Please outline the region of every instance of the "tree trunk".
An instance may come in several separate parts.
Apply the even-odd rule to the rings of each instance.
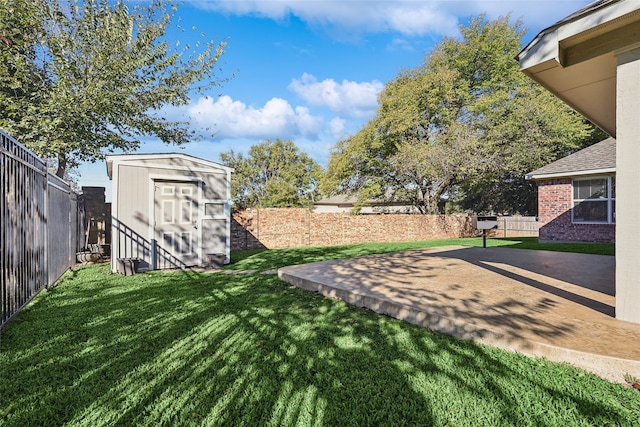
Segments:
[[[427,204],[427,214],[432,215],[434,215],[439,214],[438,205],[438,201],[439,199],[435,197],[432,194],[432,197],[431,195]]]
[[[438,203],[439,197],[438,193],[433,191],[431,187],[425,187],[427,188],[421,189],[422,203],[424,210],[423,214],[430,215],[438,214]]]
[[[55,175],[62,179],[64,179],[64,177],[66,173],[68,164],[67,159],[65,154],[59,152],[58,157],[58,167]]]

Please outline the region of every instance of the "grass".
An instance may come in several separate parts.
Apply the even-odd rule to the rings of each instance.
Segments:
[[[342,259],[371,254],[454,245],[462,245],[483,247],[482,237],[471,238],[450,239],[393,243],[371,243],[322,247],[291,248],[268,250],[253,250],[239,251],[232,253],[232,264],[228,268],[238,270],[247,269],[266,270],[271,268],[275,269],[289,265],[293,265],[333,259]],[[608,243],[539,243],[537,237],[520,237],[516,238],[488,238],[486,242],[487,247],[497,247],[504,246],[509,248],[583,253],[601,255],[615,255],[615,245]]]
[[[149,273],[126,277],[110,274],[106,265],[84,267],[66,274],[55,288],[42,292],[2,333],[0,344],[0,426],[158,426],[213,426],[217,425],[274,426],[426,425],[447,426],[543,426],[640,425],[640,392],[606,381],[574,368],[462,341],[289,286],[272,275],[246,274]],[[418,244],[370,245],[233,253],[234,262],[227,270],[251,268],[268,271],[294,260],[308,261],[422,247]]]

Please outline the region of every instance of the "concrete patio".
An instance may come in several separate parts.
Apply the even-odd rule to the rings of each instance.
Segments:
[[[298,287],[306,289],[412,323],[459,337],[526,354],[575,365],[615,382],[624,382],[625,373],[640,378],[640,325],[614,319],[615,296],[615,257],[517,249],[452,246],[314,263],[281,268],[278,272],[280,278]]]

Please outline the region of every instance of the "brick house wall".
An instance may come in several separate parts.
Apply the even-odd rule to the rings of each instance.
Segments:
[[[476,236],[478,231],[474,228],[473,219],[470,215],[428,215],[406,214],[371,215],[352,215],[348,213],[314,213],[307,209],[250,209],[234,212],[231,227],[231,250],[317,246],[324,246],[370,242],[399,242]]]
[[[573,224],[571,212],[573,200],[572,191],[572,178],[558,178],[556,179],[542,180],[538,181],[538,206],[539,240],[544,241],[587,242],[615,242],[615,224]]]

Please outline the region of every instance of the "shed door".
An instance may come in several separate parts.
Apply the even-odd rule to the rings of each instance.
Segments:
[[[196,183],[186,182],[155,182],[155,207],[154,211],[155,229],[155,236],[157,243],[157,265],[160,268],[197,265],[198,261],[198,187]]]

